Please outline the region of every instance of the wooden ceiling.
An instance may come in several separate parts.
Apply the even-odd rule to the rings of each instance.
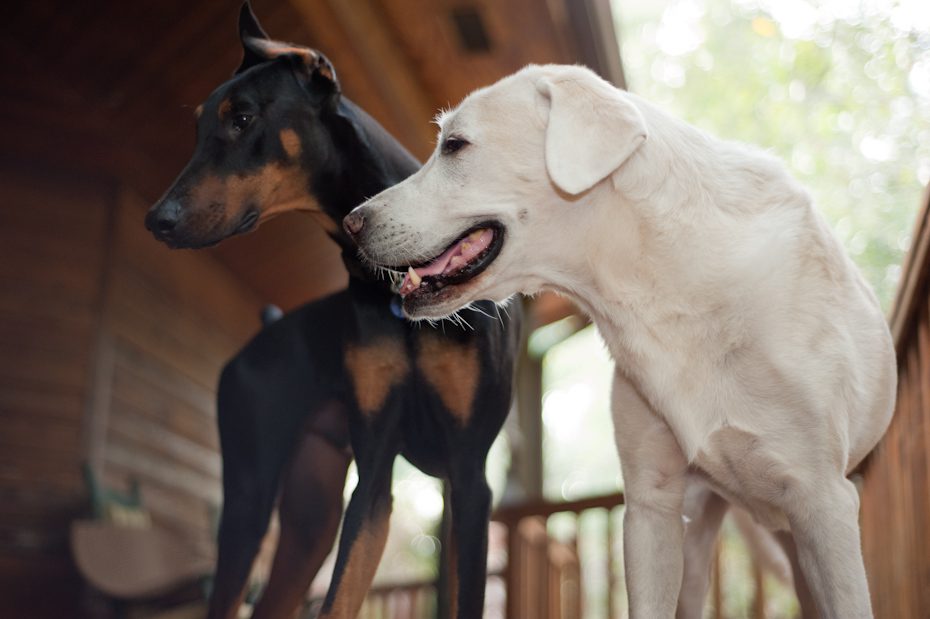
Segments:
[[[193,109],[234,71],[241,54],[237,33],[238,0],[102,0],[90,3],[31,0],[7,9],[7,35],[0,42],[4,60],[0,100],[13,126],[0,155],[21,165],[50,164],[75,172],[113,177],[133,187],[148,202],[154,202],[189,158],[193,144]],[[346,95],[361,105],[422,159],[430,152],[435,132],[429,121],[439,108],[454,105],[466,94],[530,63],[583,62],[622,82],[615,44],[607,43],[613,35],[606,0],[255,0],[252,6],[270,36],[319,48],[334,62]],[[250,235],[224,243],[212,252],[262,297],[289,309],[346,281],[334,247],[307,217],[283,216]]]

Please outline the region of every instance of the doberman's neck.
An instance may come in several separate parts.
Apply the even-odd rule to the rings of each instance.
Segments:
[[[389,283],[378,279],[375,273],[359,259],[356,245],[342,230],[341,221],[344,216],[367,199],[403,180],[419,169],[420,163],[392,136],[376,121],[345,97],[341,97],[334,118],[329,119],[334,141],[339,144],[339,150],[328,171],[320,171],[316,194],[322,209],[336,220],[336,229],[329,234],[342,250],[342,258],[355,287],[366,284],[388,290]]]

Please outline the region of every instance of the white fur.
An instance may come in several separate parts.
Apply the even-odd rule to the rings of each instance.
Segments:
[[[777,160],[753,148],[716,139],[668,115],[638,97],[615,89],[582,67],[533,66],[473,94],[442,120],[440,141],[453,134],[471,143],[454,155],[435,153],[419,173],[363,204],[366,230],[359,244],[372,261],[397,266],[435,255],[471,225],[492,218],[506,227],[502,252],[484,273],[413,317],[441,317],[478,298],[504,299],[513,293],[552,289],[570,297],[594,319],[617,363],[612,407],[627,499],[624,530],[627,580],[632,618],[657,619],[673,616],[682,581],[685,528],[682,518],[685,490],[697,479],[772,529],[792,532],[799,562],[822,618],[872,617],[858,534],[858,496],[845,475],[872,449],[889,423],[895,394],[896,362],[890,335],[876,299],[804,191]]]

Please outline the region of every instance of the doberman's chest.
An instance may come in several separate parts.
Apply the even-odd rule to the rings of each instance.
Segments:
[[[348,344],[344,354],[345,364],[358,410],[366,420],[373,422],[394,408],[401,408],[405,417],[422,418],[425,423],[468,425],[472,415],[482,368],[478,339],[454,340],[425,330],[413,337],[401,337],[391,334],[374,337],[365,341]]]

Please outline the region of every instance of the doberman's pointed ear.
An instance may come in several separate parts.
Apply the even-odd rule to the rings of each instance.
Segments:
[[[302,46],[270,39],[262,28],[252,10],[250,4],[247,0],[240,9],[239,28],[240,38],[243,48],[243,59],[235,74],[239,74],[255,65],[280,58],[287,58],[292,62],[296,70],[306,78],[312,95],[322,101],[329,99],[335,100],[341,89],[332,63],[319,51]]]
[[[311,50],[314,55],[312,62],[308,65],[309,73],[308,87],[310,91],[310,95],[321,103],[327,103],[335,105],[341,92],[341,88],[334,67],[327,57],[317,50]]]
[[[259,53],[254,42],[258,40],[268,40],[269,38],[259,23],[248,0],[241,6],[239,17],[239,34],[243,49],[243,60],[234,74],[238,74],[257,64],[264,62],[269,59]]]
[[[247,36],[255,38],[266,39],[270,38],[263,29],[258,20],[251,7],[251,3],[247,0],[242,6],[240,10],[239,21],[239,27],[240,37],[244,38]]]

